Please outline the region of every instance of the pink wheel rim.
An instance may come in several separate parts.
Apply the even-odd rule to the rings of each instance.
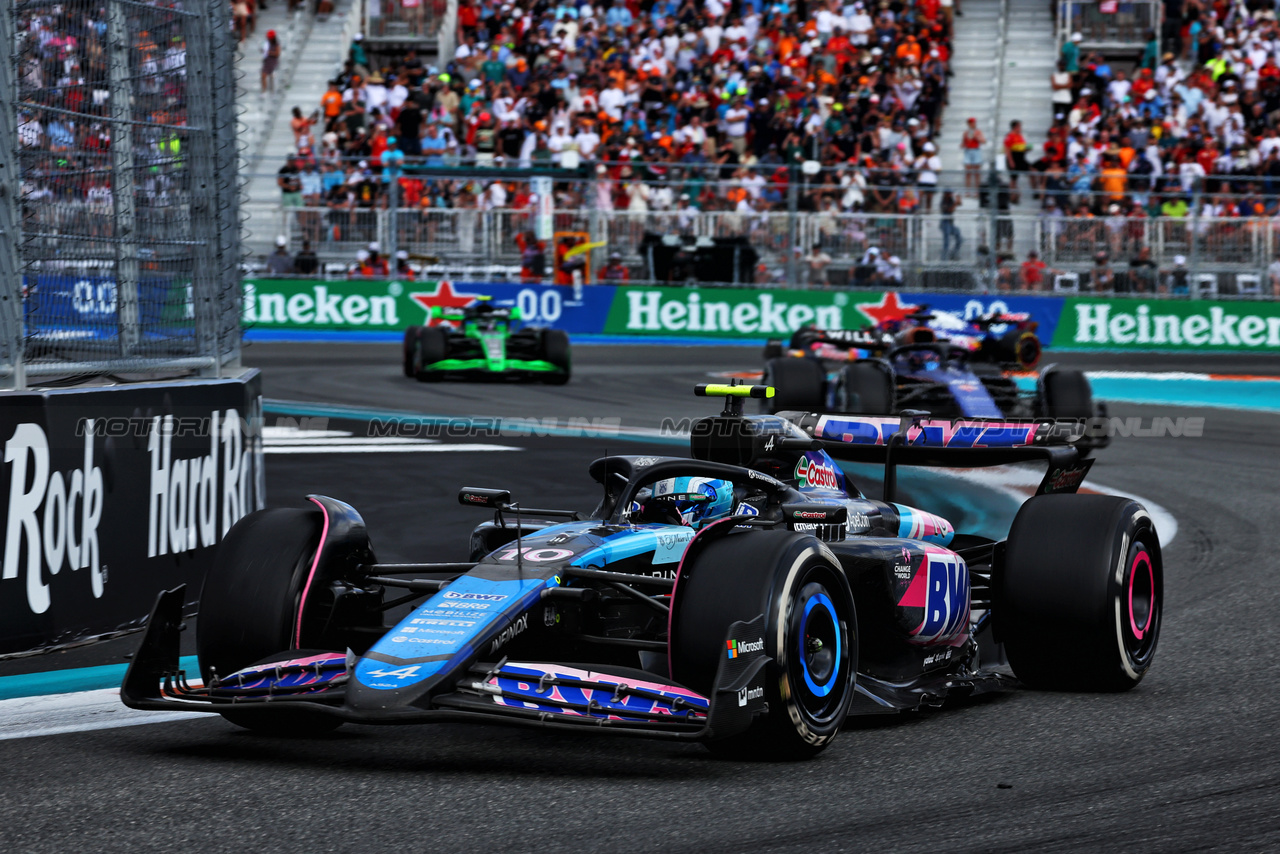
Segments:
[[[1144,549],[1135,555],[1129,574],[1128,597],[1128,606],[1129,620],[1132,633],[1137,640],[1142,640],[1151,623],[1154,612],[1154,595],[1155,589],[1154,572],[1149,554]],[[1148,588],[1151,592],[1152,601],[1142,625],[1137,625],[1133,604],[1135,582],[1141,566],[1145,566],[1148,583]]]

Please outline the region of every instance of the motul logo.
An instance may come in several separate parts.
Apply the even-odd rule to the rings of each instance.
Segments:
[[[795,472],[795,477],[801,488],[839,489],[838,476],[834,467],[825,462],[811,460],[807,455],[799,460]]]

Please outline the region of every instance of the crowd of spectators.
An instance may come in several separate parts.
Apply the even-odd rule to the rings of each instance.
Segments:
[[[1107,266],[1124,253],[1136,260],[1147,247],[1152,216],[1187,221],[1182,224],[1161,223],[1165,244],[1186,245],[1194,216],[1205,251],[1222,261],[1246,261],[1251,231],[1263,221],[1246,217],[1276,217],[1280,212],[1280,29],[1273,2],[1229,0],[1171,0],[1165,4],[1166,24],[1162,33],[1150,32],[1140,62],[1125,69],[1097,53],[1081,55],[1082,34],[1076,33],[1065,43],[1057,70],[1051,78],[1054,121],[1038,161],[1028,164],[1017,157],[1013,131],[1003,144],[1012,178],[1024,173],[1049,225],[1050,238],[1075,247],[1096,248],[1095,266]],[[1134,291],[1160,287],[1156,276],[1133,275]]]
[[[16,113],[22,211],[28,232],[106,239],[114,235],[114,199],[111,149],[112,141],[107,9],[97,4],[24,4],[14,13],[17,32],[12,59],[17,77],[18,100]],[[161,237],[164,228],[181,226],[181,218],[173,214],[184,193],[181,170],[185,125],[186,47],[180,18],[163,7],[133,9],[125,16],[133,124],[130,130],[135,166],[135,210],[137,233]],[[108,245],[63,241],[58,252],[69,259],[97,252],[115,256]]]
[[[589,185],[558,184],[556,206],[635,211],[721,210],[747,212],[786,209],[788,193],[806,161],[844,168],[826,171],[799,194],[800,209],[909,212],[931,208],[941,166],[934,141],[946,99],[952,0],[823,0],[795,3],[754,0],[556,0],[480,0],[459,5],[458,51],[447,67],[429,67],[412,50],[388,65],[372,62],[358,36],[348,61],[315,111],[295,109],[293,122],[297,151],[277,176],[285,205],[352,210],[385,206],[395,185],[398,208],[518,207],[536,202],[524,183],[420,178],[405,167],[455,165],[581,168],[597,179]]]

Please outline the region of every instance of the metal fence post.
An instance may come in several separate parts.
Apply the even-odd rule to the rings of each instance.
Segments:
[[[214,356],[214,362],[204,372],[217,375],[220,362],[215,331],[217,300],[219,285],[218,241],[214,182],[213,105],[209,90],[214,84],[211,47],[208,40],[209,16],[200,15],[192,18],[185,33],[188,94],[188,126],[190,206],[192,248],[191,295],[195,326],[196,355]]]
[[[115,219],[115,277],[118,306],[119,356],[132,356],[140,343],[139,282],[138,246],[136,240],[136,211],[133,124],[133,96],[130,75],[129,37],[126,7],[118,2],[107,2],[107,40],[109,71],[109,99],[111,118],[112,195]]]
[[[0,377],[0,386],[19,389],[25,388],[22,276],[19,252],[21,247],[21,222],[17,196],[21,189],[17,155],[18,137],[16,128],[17,110],[17,97],[14,67],[16,54],[13,24],[14,6],[10,5],[0,15],[0,44],[4,49],[0,59],[0,359],[5,370]]]
[[[214,157],[215,233],[219,274],[215,352],[220,372],[223,365],[239,367],[243,298],[241,282],[240,201],[241,184],[238,121],[236,93],[235,47],[227,20],[227,8],[224,0],[205,0],[204,17],[207,22],[212,75],[212,126]]]
[[[790,175],[788,185],[787,203],[788,219],[787,241],[785,249],[786,261],[786,279],[788,284],[794,285],[799,283],[798,278],[799,271],[798,256],[798,238],[799,220],[797,215],[798,203],[798,182],[800,175],[800,170],[793,164],[789,169]]]
[[[394,277],[398,239],[399,179],[393,174],[389,176],[388,199],[388,225],[386,234],[385,253],[389,269]]]
[[[1199,245],[1200,241],[1199,226],[1202,186],[1200,180],[1196,178],[1192,190],[1192,200],[1189,223],[1190,227],[1188,235],[1188,266],[1189,276],[1193,277],[1199,273]],[[1191,296],[1195,295],[1193,290]]]

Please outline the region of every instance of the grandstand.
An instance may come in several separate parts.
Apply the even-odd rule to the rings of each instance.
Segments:
[[[1277,25],[1269,3],[1230,4],[965,1],[963,17],[950,2],[691,3],[676,0],[542,3],[487,1],[458,6],[452,58],[354,39],[327,92],[291,122],[296,145],[271,174],[279,228],[257,223],[255,244],[264,250],[280,233],[295,254],[305,239],[334,272],[347,269],[371,242],[454,278],[513,274],[519,263],[518,234],[584,233],[622,255],[634,278],[643,278],[646,234],[748,239],[761,256],[756,281],[804,283],[805,255],[818,250],[833,257],[828,282],[865,283],[869,248],[899,257],[906,279],[916,285],[1070,289],[1099,283],[1140,292],[1165,287],[1169,273],[1194,268],[1205,293],[1269,294],[1280,288],[1273,223],[1279,206],[1280,142],[1272,117],[1280,107]],[[979,172],[966,181],[956,148],[970,116],[984,136]],[[1028,275],[1022,262],[1033,250],[1046,270]],[[990,60],[977,55],[986,40],[995,47]],[[453,20],[432,6],[432,20]]]

